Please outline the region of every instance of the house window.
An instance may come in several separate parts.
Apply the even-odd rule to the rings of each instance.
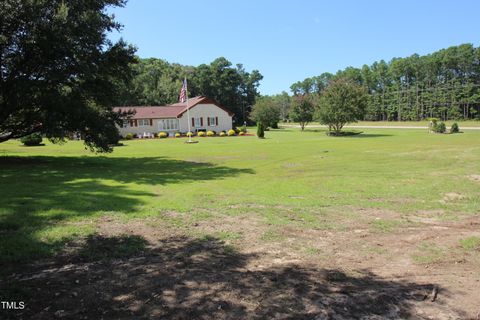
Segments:
[[[203,126],[203,122],[201,117],[196,117],[198,118],[193,118],[195,119],[194,122],[194,126],[197,127],[201,127]]]
[[[170,131],[174,130],[178,130],[178,119],[162,119],[158,121],[158,126],[159,130]]]
[[[208,126],[216,126],[218,125],[217,118],[215,117],[209,117],[207,118],[208,120]]]
[[[148,119],[139,119],[138,122],[138,126],[142,127],[149,126],[150,126],[150,120]]]

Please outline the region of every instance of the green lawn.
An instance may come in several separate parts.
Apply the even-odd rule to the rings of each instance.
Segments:
[[[283,129],[267,132],[264,141],[253,137],[198,138],[200,144],[184,145],[184,139],[171,139],[126,141],[110,155],[96,155],[85,151],[82,142],[69,142],[63,145],[46,144],[40,147],[23,147],[17,140],[0,144],[0,264],[30,261],[60,252],[65,243],[96,232],[98,219],[107,216],[122,220],[154,217],[162,220],[165,226],[190,232],[195,222],[208,220],[221,222],[225,217],[242,215],[260,220],[270,228],[262,237],[265,241],[279,241],[283,235],[277,231],[283,226],[309,229],[344,230],[352,221],[364,220],[374,233],[384,234],[413,222],[395,219],[371,220],[358,214],[360,209],[391,210],[405,217],[423,212],[441,212],[436,218],[454,221],[480,212],[480,185],[476,179],[480,173],[480,132],[473,131],[452,135],[429,134],[424,130],[370,129],[356,137],[328,138],[322,130],[310,130]],[[218,230],[213,236],[235,241],[242,237],[238,233]],[[308,248],[303,251],[315,252],[316,248]]]
[[[429,127],[429,121],[359,121],[355,123],[351,123],[347,126],[402,126]],[[476,120],[461,120],[457,121],[449,120],[445,122],[448,129],[455,121],[459,125],[460,129],[463,127],[480,127],[480,121]],[[279,125],[291,125],[296,123],[285,123]],[[319,122],[314,122],[309,125],[319,125]]]

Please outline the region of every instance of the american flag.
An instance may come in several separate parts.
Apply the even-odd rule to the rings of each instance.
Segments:
[[[183,82],[183,84],[180,93],[179,98],[179,102],[185,102],[187,98],[187,82],[186,77]]]

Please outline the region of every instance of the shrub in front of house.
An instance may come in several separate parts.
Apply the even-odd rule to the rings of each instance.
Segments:
[[[227,136],[235,136],[236,132],[234,131],[236,130],[230,129],[227,134],[229,135]]]
[[[32,133],[32,134],[25,136],[21,138],[21,143],[25,145],[26,146],[37,146],[41,144],[42,142],[42,135],[39,133]]]
[[[240,131],[239,134],[240,136],[244,136],[242,135],[246,134],[242,131]]]
[[[159,134],[158,132],[158,137],[161,138],[167,138],[168,137],[168,133],[164,132],[160,132]]]
[[[211,131],[207,131],[207,133],[206,133],[208,137],[210,137],[215,136],[215,132]]]
[[[456,122],[452,124],[450,131],[450,133],[459,133],[460,131],[458,124]]]
[[[177,138],[181,137],[181,134],[177,132],[176,134],[175,132],[175,137]]]
[[[127,133],[124,138],[126,140],[132,140],[134,136],[132,133]]]
[[[220,132],[219,136],[223,137],[227,135],[225,132],[226,131],[221,131],[223,132]]]
[[[200,137],[205,137],[206,135],[207,134],[203,131],[201,131],[197,133],[197,136]]]
[[[235,131],[238,135],[240,132],[246,133],[247,131],[247,130],[245,126],[240,126],[242,127],[237,127],[236,126]]]
[[[187,137],[191,137],[195,135],[191,132],[187,132],[186,135]]]

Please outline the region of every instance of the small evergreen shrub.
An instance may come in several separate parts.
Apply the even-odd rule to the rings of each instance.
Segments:
[[[177,132],[176,134],[175,132],[175,137],[177,138],[181,137],[181,134]]]
[[[240,131],[239,135],[242,136],[246,133],[242,132],[244,131]]]
[[[227,136],[235,136],[236,132],[234,131],[236,130],[230,129],[227,134],[229,135]]]
[[[205,137],[206,135],[207,134],[203,131],[199,131],[201,132],[198,132],[197,136],[200,137]]]
[[[127,133],[124,138],[126,139],[124,140],[132,140],[134,136],[133,135],[132,133]]]
[[[41,144],[42,142],[42,135],[39,133],[32,133],[32,134],[25,136],[21,138],[21,143],[22,143],[26,146],[37,146]]]
[[[168,133],[164,132],[160,132],[159,134],[158,132],[158,137],[161,138],[167,138],[168,137]]]
[[[258,123],[257,124],[257,137],[263,139],[265,136],[265,129],[263,125],[264,124]]]
[[[223,132],[220,132],[219,136],[223,137],[227,135],[225,132],[226,131],[221,131]]]
[[[189,131],[189,132],[186,133],[187,138],[188,137],[191,137],[195,135],[193,133]]]
[[[450,131],[450,133],[459,133],[460,131],[458,124],[456,122],[452,124]]]
[[[215,136],[215,132],[211,131],[207,131],[206,135],[210,137]]]
[[[434,129],[434,132],[439,133],[445,133],[446,131],[446,126],[444,122],[439,122]]]

